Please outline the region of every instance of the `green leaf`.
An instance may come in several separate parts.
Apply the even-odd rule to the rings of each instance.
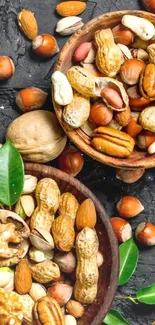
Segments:
[[[117,310],[111,309],[110,310],[106,316],[103,322],[105,323],[103,324],[112,325],[130,325]]]
[[[16,148],[12,145],[10,141],[7,141],[0,149],[0,202],[9,206],[13,205],[18,199],[22,193],[24,182],[24,168],[23,161],[20,154],[19,153]]]
[[[120,261],[120,266],[119,281],[118,285],[122,285],[126,283],[131,277],[135,271],[137,264],[139,256],[139,251],[132,237],[129,240],[124,243],[120,245],[119,249]]]
[[[138,301],[146,304],[151,305],[155,304],[155,283],[153,284],[152,285],[138,290],[136,294],[137,298]]]

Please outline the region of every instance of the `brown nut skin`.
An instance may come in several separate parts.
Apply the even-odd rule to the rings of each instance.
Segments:
[[[61,271],[65,273],[69,273],[69,274],[73,272],[74,272],[74,271],[76,267],[76,258],[74,254],[73,254],[71,250],[70,252],[66,253],[60,252],[56,253],[54,257],[54,261],[59,267]]]
[[[20,28],[25,35],[28,39],[32,40],[37,36],[38,32],[38,25],[36,19],[34,15],[30,10],[24,9],[18,13],[17,18],[18,24]]]
[[[131,118],[131,111],[129,106],[128,106],[125,111],[117,112],[116,111],[115,116],[114,118],[119,125],[123,127],[125,127],[130,122]]]
[[[117,44],[118,43],[125,45],[129,45],[133,42],[134,38],[134,33],[129,29],[125,27],[121,24],[119,24],[115,26],[112,30],[113,36],[114,36],[114,40]]]
[[[7,56],[0,56],[0,80],[6,80],[10,78],[11,78],[15,71],[15,67],[13,62],[11,58]]]
[[[154,246],[155,244],[155,227],[152,223],[148,222],[141,222],[136,229],[135,235],[137,240],[141,243],[146,246]]]
[[[95,227],[97,219],[96,211],[94,203],[89,197],[88,199],[84,200],[80,206],[77,212],[76,221],[76,226],[78,230],[81,230],[86,227],[94,229],[93,228]]]
[[[130,59],[125,61],[121,67],[120,71],[120,75],[123,82],[127,83],[129,85],[134,85],[138,83],[141,71],[145,68],[145,63],[143,61],[133,58],[135,59]]]
[[[123,101],[120,95],[116,90],[109,87],[104,87],[101,91],[101,96],[108,101],[108,103],[112,106],[117,109],[122,109],[123,107]]]
[[[38,88],[34,87],[29,87],[19,91],[16,97],[16,103],[19,108],[24,112],[26,112],[41,108],[45,103],[48,94],[42,90]]]
[[[138,122],[139,113],[132,113],[131,118],[128,124],[123,130],[125,132],[130,135],[130,136],[134,138],[141,132],[143,128],[142,127]]]
[[[142,0],[143,6],[150,12],[155,13],[155,2],[152,0]]]
[[[40,56],[45,57],[50,57],[59,52],[59,48],[56,40],[52,35],[48,34],[42,34],[42,35],[35,36],[37,37],[32,41],[32,48],[35,53]]]
[[[109,124],[113,117],[113,111],[106,106],[103,102],[99,100],[92,104],[90,112],[90,116],[93,121],[96,125],[101,125],[103,126]]]
[[[94,147],[99,151],[103,152],[111,156],[118,157],[128,157],[133,151],[135,143],[134,139],[125,133],[121,131],[107,127],[100,127],[96,129],[95,129],[93,134],[93,138],[91,142],[93,146]]]
[[[58,163],[59,169],[74,177],[82,170],[84,164],[84,160],[83,156],[76,148],[69,146],[68,145],[60,155],[58,159]]]
[[[64,2],[59,3],[56,8],[57,13],[63,17],[74,16],[81,14],[86,8],[86,3],[82,3],[81,1],[64,1],[66,2],[62,1]]]
[[[27,259],[22,259],[18,264],[15,271],[15,278],[14,276],[15,287],[16,291],[21,295],[29,293],[30,290],[32,285],[32,280],[31,271],[29,267],[29,265]]]
[[[150,100],[143,97],[139,94],[137,86],[132,86],[127,89],[127,93],[129,98],[129,105],[132,110],[137,111],[141,111],[149,105],[150,101]]]
[[[133,183],[137,181],[144,175],[145,171],[145,169],[143,168],[138,168],[136,169],[130,169],[132,170],[124,169],[117,169],[116,172],[116,178],[124,182],[125,183]]]
[[[73,287],[65,283],[57,283],[48,288],[47,295],[51,296],[52,297],[58,302],[60,306],[64,306],[70,299],[72,295],[73,291]]]
[[[136,216],[144,210],[144,208],[140,201],[135,197],[133,196],[125,196],[121,198],[117,204],[116,208],[120,216],[126,219],[128,219],[132,218]]]
[[[143,130],[138,136],[138,140],[137,144],[140,149],[147,150],[147,149],[155,140],[155,133],[145,130]]]
[[[113,228],[115,234],[119,242],[124,242],[131,238],[132,236],[132,229],[129,223],[125,220],[121,218],[117,217],[112,217],[114,218],[110,218],[110,222]]]
[[[35,323],[37,325],[65,325],[65,321],[64,316],[60,307],[56,300],[51,297],[49,297],[45,296],[38,300],[34,305],[33,312]]]
[[[151,101],[155,100],[155,88],[154,84],[155,76],[155,64],[151,63],[149,63],[141,72],[140,80],[139,85],[139,90],[142,96]]]
[[[79,318],[83,316],[85,310],[82,304],[74,300],[70,300],[66,305],[66,309],[67,313],[68,313],[74,317],[77,318]]]

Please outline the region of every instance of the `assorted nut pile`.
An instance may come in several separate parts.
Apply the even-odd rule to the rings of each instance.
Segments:
[[[81,128],[88,136],[89,143],[97,150],[113,157],[129,157],[133,152],[135,145],[141,150],[144,150],[151,154],[155,153],[155,81],[155,27],[151,22],[141,17],[129,15],[122,16],[121,23],[111,28],[97,30],[92,41],[81,43],[76,49],[73,55],[73,65],[67,72],[66,77],[61,71],[55,71],[52,76],[53,92],[54,101],[63,107],[63,111],[62,116],[67,128]]]
[[[139,214],[144,210],[144,208],[140,201],[135,197],[133,196],[125,196],[121,198],[117,204],[116,208],[118,213],[120,217],[114,217],[110,218],[110,221],[116,236],[119,242],[121,243],[126,241],[132,237],[132,230],[131,226],[127,220],[137,216]],[[154,246],[155,244],[155,227],[151,222],[147,221],[148,222],[143,222],[138,225],[135,231],[135,236],[137,241],[142,244],[146,246]]]
[[[43,178],[39,182],[35,176],[25,175],[24,189],[22,195],[14,207],[12,207],[12,211],[3,209],[0,210],[0,302],[1,306],[0,311],[0,325],[6,325],[34,324],[43,325],[49,324],[58,325],[64,325],[77,324],[76,319],[81,317],[84,313],[86,306],[94,301],[96,297],[98,288],[99,267],[103,264],[104,260],[103,256],[99,251],[99,243],[97,234],[94,228],[97,220],[96,210],[93,201],[89,198],[79,204],[75,196],[68,192],[61,194],[57,184],[52,178]]]

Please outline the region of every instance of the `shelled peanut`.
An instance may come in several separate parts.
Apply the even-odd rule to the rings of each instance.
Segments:
[[[76,324],[76,319],[82,317],[84,313],[88,303],[93,303],[96,297],[98,289],[98,284],[99,268],[104,264],[104,256],[99,250],[99,241],[95,229],[97,218],[96,209],[92,199],[88,198],[80,204],[74,195],[69,192],[61,193],[58,185],[52,178],[44,178],[38,181],[37,178],[30,175],[25,175],[25,181],[23,194],[14,208],[16,212],[4,210],[0,210],[0,231],[1,235],[0,252],[0,294],[2,307],[0,311],[0,317],[2,324],[6,324],[4,314],[9,312],[7,321],[19,325],[27,323],[31,325],[34,320],[36,324],[44,324],[47,322],[56,325],[66,325],[74,322]],[[27,196],[27,201],[22,199]],[[9,308],[6,301],[9,300]],[[32,199],[33,201],[33,212],[32,209]],[[31,213],[27,212],[31,209]]]
[[[139,141],[144,132],[151,132],[151,139],[147,140],[151,144],[152,134],[155,134],[154,124],[155,118],[154,109],[155,93],[153,80],[155,79],[155,46],[151,41],[155,36],[155,28],[153,24],[146,19],[130,15],[124,15],[120,23],[112,28],[96,31],[92,39],[79,45],[74,51],[72,55],[72,60],[73,64],[67,72],[65,78],[62,72],[59,71],[59,76],[52,79],[54,91],[54,99],[56,103],[60,105],[59,98],[59,93],[62,93],[61,89],[66,86],[65,99],[68,93],[67,105],[61,104],[63,111],[62,118],[68,127],[76,129],[80,128],[90,139],[90,145],[96,150],[114,157],[127,158],[131,156],[136,145],[138,150],[148,150],[149,155],[155,152],[154,144],[148,149],[149,146],[142,146]],[[73,90],[73,97],[70,96],[70,85]],[[61,74],[64,81],[62,88],[61,87]],[[55,92],[55,88],[59,86],[59,92]]]

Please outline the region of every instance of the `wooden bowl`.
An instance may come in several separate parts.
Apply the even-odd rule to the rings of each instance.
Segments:
[[[80,150],[102,163],[118,168],[125,168],[129,169],[142,167],[146,168],[150,168],[155,166],[155,155],[148,155],[148,153],[135,150],[133,154],[128,158],[115,158],[99,152],[93,148],[90,144],[90,137],[85,134],[80,128],[78,129],[69,128],[63,120],[62,115],[62,107],[58,105],[53,101],[55,111],[59,121],[65,132],[71,140]],[[135,15],[150,20],[155,26],[155,15],[146,12],[140,11],[124,11],[114,12],[102,15],[92,20],[87,23],[69,39],[63,48],[60,54],[57,62],[55,66],[55,70],[58,70],[64,73],[73,65],[72,61],[72,57],[74,52],[78,45],[82,43],[82,42],[91,41],[96,30],[108,28],[112,28],[116,25],[120,23],[122,16],[126,14]]]
[[[118,279],[118,260],[118,245],[110,223],[103,207],[98,200],[91,191],[76,179],[73,178],[61,171],[51,167],[43,165],[30,163],[25,163],[25,173],[30,174],[35,176],[39,179],[47,177],[53,178],[57,183],[61,191],[61,193],[66,192],[70,192],[77,197],[78,201],[81,202],[87,198],[91,198],[94,202],[98,216],[96,230],[98,235],[99,241],[99,250],[103,253],[104,259],[104,263],[100,270],[98,288],[98,293],[95,302],[88,306],[82,318],[78,320],[78,325],[100,325],[109,309],[113,301],[117,287]]]

